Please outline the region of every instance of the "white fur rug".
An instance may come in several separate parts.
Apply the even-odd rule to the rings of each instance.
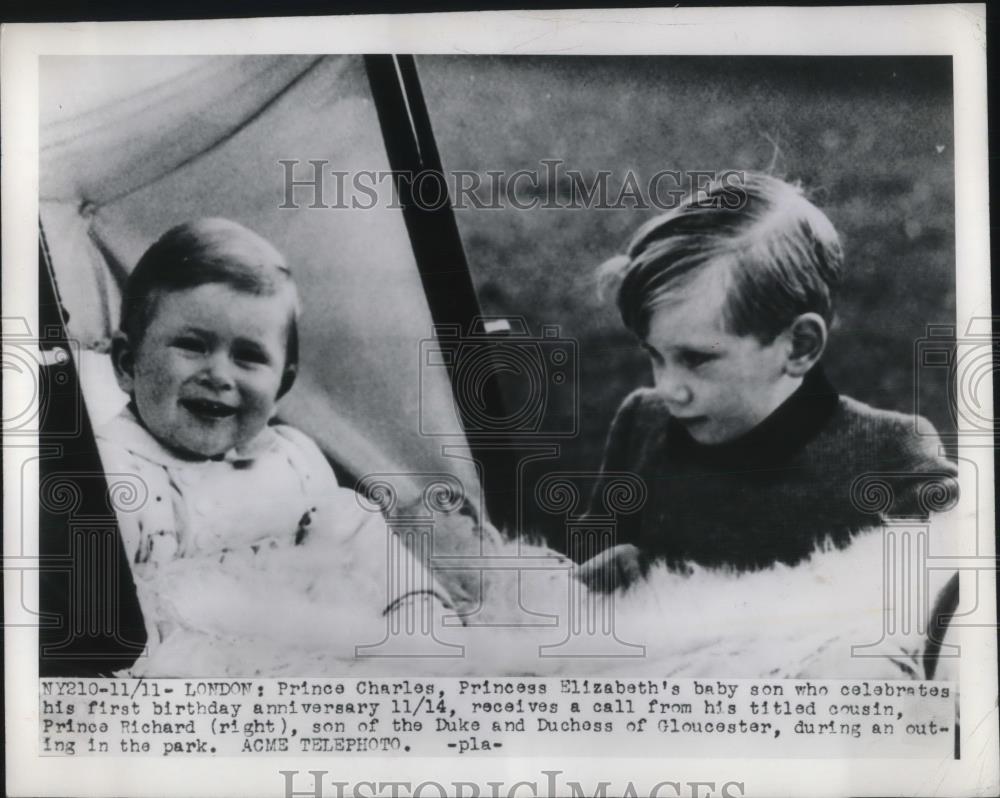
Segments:
[[[422,633],[419,615],[401,613],[402,626],[395,630],[381,613],[386,603],[385,574],[367,573],[335,548],[312,539],[299,546],[202,559],[180,559],[136,580],[148,619],[166,638],[128,673],[147,676],[526,675],[620,675],[849,678],[922,678],[923,636],[916,633],[884,639],[877,656],[852,656],[852,646],[877,643],[884,635],[882,532],[860,534],[848,549],[819,551],[805,564],[740,575],[697,568],[689,576],[654,568],[646,581],[613,597],[589,593],[571,576],[571,564],[552,551],[522,543],[502,543],[498,554],[531,555],[550,569],[482,571],[482,602],[465,603],[468,625],[457,624],[455,613],[438,604]],[[407,634],[406,620],[414,623],[415,632]],[[355,648],[382,642],[382,648]],[[463,584],[477,581],[467,573]],[[940,586],[931,585],[931,600]]]

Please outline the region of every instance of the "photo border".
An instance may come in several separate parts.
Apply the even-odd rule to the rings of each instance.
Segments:
[[[985,33],[985,6],[841,7],[837,8],[724,8],[495,12],[328,18],[8,25],[2,31],[2,115],[3,315],[24,317],[37,330],[38,108],[38,56],[44,54],[425,53],[743,55],[952,55],[953,61],[955,122],[955,234],[957,330],[965,330],[972,318],[990,317],[989,217]],[[466,756],[452,758],[244,757],[239,760],[184,758],[182,766],[168,759],[144,757],[123,763],[79,757],[38,759],[38,693],[23,688],[37,683],[37,629],[6,627],[7,786],[9,794],[144,795],[233,794],[282,795],[281,770],[328,770],[335,780],[354,782],[375,776],[431,781],[445,772],[454,781],[509,780],[520,772],[537,779],[542,770],[561,770],[586,785],[615,779],[744,782],[747,795],[806,794],[968,794],[997,787],[996,670],[996,628],[963,629],[961,671],[962,760],[941,762],[881,760],[698,759],[668,760],[541,757],[529,760]],[[38,551],[20,550],[20,530],[37,528],[37,510],[4,502],[5,552],[31,557]],[[993,478],[981,487],[980,552],[995,555]],[[980,474],[993,476],[994,448],[960,442],[959,455],[975,462]],[[4,456],[5,494],[19,493],[17,457]],[[6,606],[19,603],[19,579],[4,579]],[[995,609],[995,572],[985,572],[979,580]],[[971,580],[964,580],[962,602],[970,601]],[[5,374],[4,402],[11,386]]]

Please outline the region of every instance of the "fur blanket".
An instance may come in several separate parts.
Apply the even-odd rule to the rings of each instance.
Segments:
[[[301,545],[198,559],[178,559],[138,580],[139,595],[165,641],[140,660],[127,675],[180,676],[569,675],[670,676],[699,677],[922,678],[923,634],[895,635],[883,640],[875,656],[852,656],[852,647],[882,641],[884,616],[882,533],[876,531],[860,534],[848,548],[818,551],[804,564],[743,574],[694,567],[688,575],[654,567],[645,581],[614,595],[590,593],[572,576],[572,563],[545,547],[514,541],[499,544],[497,555],[532,557],[533,569],[468,571],[460,583],[481,585],[458,603],[467,625],[439,603],[425,616],[408,606],[395,621],[382,615],[386,602],[385,574],[365,573],[333,547],[311,538]],[[386,656],[409,644],[420,650],[412,656]],[[382,643],[383,648],[356,648]]]

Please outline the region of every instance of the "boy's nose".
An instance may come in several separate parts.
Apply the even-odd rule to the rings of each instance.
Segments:
[[[673,405],[680,406],[684,406],[690,403],[693,395],[689,387],[683,381],[663,372],[659,372],[656,376],[655,382],[657,390]]]

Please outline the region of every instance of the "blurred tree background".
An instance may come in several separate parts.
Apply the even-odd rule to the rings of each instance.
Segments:
[[[445,169],[475,171],[488,186],[490,171],[526,169],[544,175],[543,159],[558,159],[592,181],[599,170],[611,170],[610,195],[613,202],[629,170],[642,188],[660,170],[698,171],[761,170],[800,183],[840,230],[846,253],[846,276],[837,301],[838,318],[824,365],[840,391],[878,407],[925,414],[941,432],[952,431],[946,370],[917,369],[913,349],[930,324],[955,324],[953,119],[951,61],[944,57],[559,57],[421,56],[416,61]],[[546,464],[545,471],[597,469],[610,420],[622,399],[635,387],[652,382],[645,356],[620,323],[611,298],[599,298],[595,270],[603,260],[620,252],[637,225],[663,211],[633,207],[622,209],[457,209],[456,216],[484,314],[524,316],[533,335],[546,323],[579,342],[579,436],[559,440],[560,456]],[[528,522],[558,545],[561,527],[536,508],[528,507]],[[539,196],[568,200],[568,180],[539,186]],[[547,413],[571,413],[559,391]],[[664,180],[661,195],[675,186]]]

